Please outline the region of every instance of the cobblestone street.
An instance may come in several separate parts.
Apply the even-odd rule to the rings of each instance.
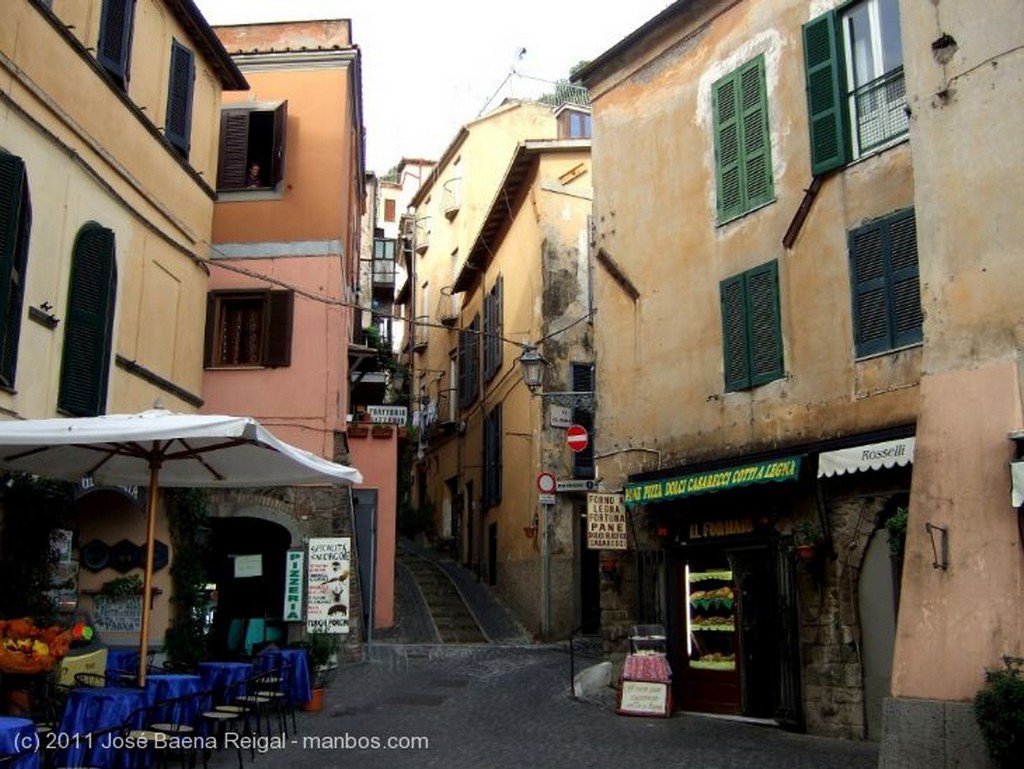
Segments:
[[[257,755],[256,764],[284,767],[436,767],[440,768],[525,767],[538,768],[652,766],[712,769],[785,767],[789,769],[866,769],[877,765],[877,745],[798,735],[767,726],[679,713],[668,719],[617,716],[611,695],[592,701],[574,700],[569,693],[569,659],[564,646],[458,646],[379,644],[373,650],[372,661],[339,670],[320,714],[299,713],[299,731],[282,747],[272,747],[265,756]],[[224,751],[210,765],[225,769],[238,765],[234,752]]]

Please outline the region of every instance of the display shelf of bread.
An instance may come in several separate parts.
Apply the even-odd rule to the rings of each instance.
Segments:
[[[696,659],[692,659],[688,662],[691,668],[698,669],[729,671],[735,670],[735,654],[727,653],[714,652],[702,656]]]

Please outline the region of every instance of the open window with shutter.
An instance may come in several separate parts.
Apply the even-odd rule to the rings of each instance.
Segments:
[[[714,138],[716,170],[718,221],[724,223],[774,199],[773,179],[764,64],[764,57],[757,57],[715,83],[712,87]]]
[[[192,105],[195,74],[194,53],[174,39],[171,49],[168,97],[165,124],[165,137],[183,158],[188,159],[190,148]]]
[[[129,79],[129,66],[133,33],[135,0],[103,0],[97,49],[97,58],[100,64],[119,86],[122,90],[126,90]]]
[[[218,191],[237,191],[249,189],[273,189],[284,179],[287,114],[287,100],[272,108],[252,107],[225,107],[221,113],[221,122],[217,185]]]
[[[117,275],[115,255],[115,236],[113,231],[91,222],[78,231],[73,253],[57,409],[72,416],[95,416],[105,412],[111,353]]]
[[[848,235],[851,279],[853,291],[853,322],[856,356],[863,357],[919,343],[922,339],[923,314],[921,306],[915,215],[913,209],[907,209],[854,230]]]
[[[861,2],[845,4],[808,22],[803,28],[805,67],[812,173],[818,175],[843,166],[869,152],[888,145],[906,135],[909,125],[904,77],[898,0],[861,0]]]
[[[233,290],[208,294],[204,365],[209,368],[240,367],[289,367],[294,313],[294,295],[293,291]]]
[[[14,387],[22,313],[31,219],[31,207],[27,176],[24,163],[21,158],[0,150],[0,321],[3,325],[0,331],[0,385],[9,388]]]
[[[777,262],[773,261],[722,281],[720,285],[724,347],[725,388],[728,392],[747,389],[781,378],[784,374],[784,361],[780,318]]]

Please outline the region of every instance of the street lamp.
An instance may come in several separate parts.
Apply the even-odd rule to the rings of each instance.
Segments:
[[[532,393],[536,393],[542,385],[543,381],[543,372],[546,362],[535,346],[529,345],[525,345],[519,360],[524,382]]]

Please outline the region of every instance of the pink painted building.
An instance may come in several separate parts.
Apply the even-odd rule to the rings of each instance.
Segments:
[[[310,537],[353,536],[348,646],[355,647],[366,637],[366,623],[393,623],[393,579],[396,437],[378,442],[370,453],[348,445],[350,375],[348,351],[353,337],[362,219],[365,208],[360,50],[353,43],[348,19],[218,27],[215,31],[250,84],[250,90],[226,99],[220,118],[220,145],[207,312],[202,411],[253,415],[283,439],[315,454],[358,467],[366,479],[362,487],[225,495],[210,506],[216,562],[212,566],[223,606],[229,604],[243,643],[298,638],[304,623],[284,617],[278,579],[283,586],[285,551],[302,549]],[[231,561],[256,551],[263,555],[262,590],[240,581]],[[228,638],[232,651],[238,638]]]

